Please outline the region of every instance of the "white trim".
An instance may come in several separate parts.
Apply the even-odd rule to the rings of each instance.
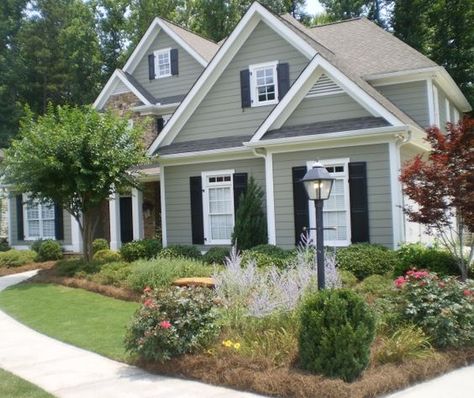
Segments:
[[[432,84],[433,98],[433,118],[434,122],[433,124],[440,128],[440,112],[439,95],[437,86],[434,84]]]
[[[427,79],[426,82],[426,90],[428,102],[429,125],[431,125],[435,124],[434,103],[433,88],[433,80],[431,79]]]
[[[448,98],[446,96],[445,100],[445,104],[446,120],[447,124],[449,122],[452,122],[451,117],[450,102]]]
[[[339,164],[344,164],[344,174],[343,178],[340,176],[335,176],[336,179],[344,179],[344,210],[346,213],[346,226],[347,232],[346,234],[347,240],[324,240],[324,245],[334,247],[343,247],[351,245],[351,226],[350,203],[349,171],[349,166],[350,158],[340,158],[338,159],[327,159],[307,161],[306,166],[308,170],[312,168],[315,162],[318,162],[327,167]],[[316,216],[315,211],[314,201],[310,200],[308,201],[310,228],[310,235],[313,241],[316,242],[316,227],[315,220]],[[325,211],[323,206],[323,213]],[[329,225],[324,227],[330,227]]]
[[[251,107],[255,107],[273,105],[278,103],[278,78],[277,69],[278,61],[273,61],[264,63],[249,65],[250,81]],[[274,92],[275,98],[272,100],[263,101],[259,101],[258,97],[257,92],[256,71],[262,69],[271,69],[273,74],[273,78]]]
[[[168,77],[172,76],[171,69],[171,48],[164,48],[166,49],[161,49],[153,51],[154,59],[155,79],[159,79]],[[159,61],[159,56],[163,54],[166,54],[168,57],[169,72],[166,74],[160,74]]]
[[[453,107],[454,121],[454,123],[459,123],[460,121],[460,114],[457,108],[455,107]]]
[[[217,170],[213,171],[203,171],[201,174],[203,195],[202,196],[203,213],[204,235],[204,245],[231,245],[231,239],[211,239],[211,231],[209,223],[209,189],[216,186],[230,187],[231,193],[231,204],[233,228],[235,224],[234,195],[233,181],[235,170]],[[230,176],[230,180],[221,184],[217,183],[214,185],[209,185],[208,178],[213,176]]]
[[[149,46],[151,45],[161,30],[161,29],[183,48],[203,66],[206,67],[208,63],[205,59],[184,40],[176,33],[162,20],[157,16],[150,25],[149,27],[128,59],[123,69],[126,72],[132,73],[142,59]]]
[[[120,218],[120,195],[116,192],[111,194],[109,198],[109,213],[110,235],[110,247],[112,250],[116,250],[120,249],[122,243],[121,241]]]
[[[390,176],[391,196],[392,218],[393,244],[393,248],[397,249],[404,240],[404,227],[402,204],[403,206],[402,191],[401,184],[398,178],[401,166],[400,149],[398,142],[393,141],[389,143],[389,154]]]
[[[72,246],[71,244],[72,250],[73,252],[80,253],[83,251],[83,246],[82,237],[79,224],[75,217],[72,215],[70,215],[71,219],[71,238]]]
[[[148,154],[152,155],[160,145],[172,142],[180,130],[213,85],[221,75],[230,61],[241,47],[260,21],[263,21],[272,29],[299,50],[305,56],[310,59],[318,52],[303,40],[294,32],[265,8],[257,2],[254,2],[242,18],[198,79],[163,130],[148,149]]]
[[[266,195],[266,201],[267,223],[268,243],[276,246],[276,227],[275,214],[274,191],[273,168],[273,158],[272,153],[267,153],[265,156],[265,173]]]
[[[151,115],[166,115],[173,112],[178,107],[180,103],[178,101],[177,103],[173,103],[160,105],[160,103],[153,105],[139,105],[131,108],[132,111],[137,112],[144,116]]]
[[[164,247],[166,247],[168,242],[167,237],[167,227],[166,206],[165,183],[165,166],[160,164],[160,193],[161,211],[162,245]]]
[[[165,159],[163,160],[172,159],[189,158],[199,156],[211,156],[217,154],[236,154],[244,152],[246,153],[250,151],[249,148],[244,147],[225,148],[209,150],[204,151],[188,152],[179,153],[166,155],[159,155],[159,159]]]
[[[10,245],[11,245],[14,239],[13,238],[13,228],[12,228],[14,220],[12,218],[13,213],[12,210],[12,202],[14,202],[15,198],[15,196],[10,193],[9,194],[6,199],[7,199],[7,217],[8,223],[7,227],[8,231],[7,230],[8,236],[8,241]]]
[[[132,220],[133,240],[140,240],[144,238],[144,233],[143,210],[143,192],[136,188],[132,188]]]

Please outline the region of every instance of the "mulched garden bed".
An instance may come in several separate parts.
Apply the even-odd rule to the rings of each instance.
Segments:
[[[56,261],[49,261],[45,262],[37,262],[26,264],[22,266],[14,267],[1,267],[0,270],[0,277],[24,272],[39,269],[48,270],[54,267],[56,263]]]

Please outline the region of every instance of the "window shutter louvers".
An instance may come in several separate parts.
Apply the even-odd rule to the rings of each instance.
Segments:
[[[294,217],[295,237],[295,245],[299,244],[301,240],[301,235],[304,231],[304,228],[309,228],[309,207],[307,194],[304,185],[301,181],[306,173],[307,169],[304,165],[297,167],[293,167],[292,170],[293,192]]]
[[[350,208],[351,220],[351,238],[352,243],[369,242],[369,224],[368,203],[367,180],[366,162],[350,162],[349,167]]]
[[[154,54],[149,54],[148,57],[149,76],[149,80],[154,80],[155,78],[155,65]]]
[[[178,49],[171,49],[170,52],[170,57],[171,71],[171,75],[177,75],[179,74],[178,57]]]
[[[17,239],[20,241],[24,240],[25,236],[24,235],[24,225],[23,204],[23,197],[21,194],[17,195],[16,196],[16,204],[17,232]],[[12,243],[11,241],[10,244]]]
[[[204,234],[203,211],[203,204],[202,179],[199,175],[195,177],[190,177],[191,212],[192,234],[192,244],[204,244]]]
[[[240,71],[241,98],[241,100],[242,108],[246,108],[251,106],[251,101],[250,80],[250,71],[248,69]]]
[[[55,239],[58,240],[63,240],[64,238],[64,228],[63,211],[62,207],[58,204],[55,203],[54,207],[55,215]]]
[[[233,176],[233,180],[234,202],[234,214],[236,215],[238,208],[240,203],[241,195],[246,192],[247,186],[248,174],[246,173],[235,173]]]
[[[288,91],[290,86],[289,69],[289,64],[287,63],[281,63],[277,65],[278,85],[278,97],[280,101]]]

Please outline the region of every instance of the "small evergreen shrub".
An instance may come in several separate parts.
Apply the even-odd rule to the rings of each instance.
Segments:
[[[343,287],[350,288],[354,287],[357,285],[358,281],[354,274],[352,272],[345,270],[339,270],[339,273]]]
[[[158,256],[162,248],[160,241],[156,239],[144,239],[140,241],[142,244],[144,248],[144,258],[148,259],[152,259]]]
[[[121,259],[120,253],[117,252],[109,249],[104,249],[97,251],[93,256],[93,260],[97,262],[102,264],[116,262],[120,261]]]
[[[255,261],[256,265],[260,268],[268,267],[274,265],[280,268],[283,268],[288,265],[289,262],[295,258],[296,254],[292,251],[287,251],[278,247],[278,246],[267,244],[263,244],[254,247],[248,250],[244,250],[242,253],[242,260],[243,264],[247,264],[250,261]]]
[[[100,239],[95,239],[92,243],[92,250],[93,254],[97,253],[98,251],[105,250],[109,249],[109,243],[106,239],[98,238]]]
[[[30,246],[30,250],[35,251],[37,253],[38,253],[41,245],[44,241],[43,239],[38,239],[34,241],[33,242]]]
[[[447,251],[436,247],[427,247],[419,243],[414,244],[405,244],[397,251],[398,261],[394,271],[395,276],[399,276],[404,274],[409,270],[414,268],[419,269],[427,269],[440,275],[460,275],[460,271],[457,264],[457,259]]]
[[[256,183],[253,177],[250,177],[247,187],[246,192],[241,195],[235,218],[235,224],[232,236],[232,245],[236,246],[241,250],[245,250],[267,242],[266,219],[263,209],[263,204],[264,194],[262,189]]]
[[[31,250],[21,250],[11,249],[4,252],[0,252],[0,267],[18,267],[35,261],[37,257],[37,253]]]
[[[373,296],[381,296],[385,295],[388,291],[393,290],[393,282],[392,278],[386,276],[378,275],[371,275],[364,279],[356,288],[357,291],[364,294],[369,294]]]
[[[40,245],[38,251],[37,261],[43,262],[44,261],[52,261],[61,259],[63,257],[63,253],[62,248],[60,243],[54,240],[43,240]]]
[[[94,282],[104,285],[109,285],[117,287],[127,287],[127,280],[130,275],[132,271],[131,267],[132,267],[129,263],[119,262],[112,262],[103,265],[98,272],[89,276],[88,279]]]
[[[299,353],[301,365],[305,370],[331,377],[337,377],[349,382],[358,378],[363,371],[368,366],[370,354],[370,348],[375,336],[375,316],[362,298],[350,290],[343,289],[339,290],[325,290],[309,295],[304,301],[301,311],[301,325],[299,337]]]
[[[120,250],[120,254],[123,259],[128,262],[132,262],[145,257],[145,249],[143,244],[139,241],[134,241],[123,244]]]
[[[229,255],[230,251],[228,248],[222,247],[212,247],[204,254],[202,258],[205,263],[210,264],[224,264],[225,260]]]
[[[196,246],[184,245],[170,245],[163,249],[160,254],[160,257],[167,258],[180,258],[197,259],[201,259],[202,255],[200,251]]]
[[[57,262],[55,267],[56,271],[59,276],[72,277],[80,275],[87,275],[97,273],[100,269],[100,264],[96,262],[86,262],[82,259],[74,259],[72,260],[68,259],[66,260],[61,260]]]
[[[173,357],[203,349],[215,340],[219,332],[216,307],[213,301],[213,293],[210,289],[202,288],[179,288],[175,287],[162,291],[155,291],[149,288],[145,289],[142,306],[136,313],[127,334],[125,342],[126,349],[130,352],[138,354],[143,359],[163,362]]]
[[[382,275],[393,271],[397,263],[397,256],[395,252],[383,246],[364,243],[362,244],[353,244],[346,248],[342,248],[337,251],[337,264],[340,269],[350,271],[360,280],[362,280],[371,275],[375,274]]]
[[[1,238],[0,239],[0,252],[4,252],[9,250],[11,249],[8,242],[7,238],[3,238],[5,237]]]

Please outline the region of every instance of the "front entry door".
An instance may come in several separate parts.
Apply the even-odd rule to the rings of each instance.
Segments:
[[[120,197],[120,223],[121,239],[122,243],[126,243],[133,240],[133,235],[132,212],[132,197]]]

